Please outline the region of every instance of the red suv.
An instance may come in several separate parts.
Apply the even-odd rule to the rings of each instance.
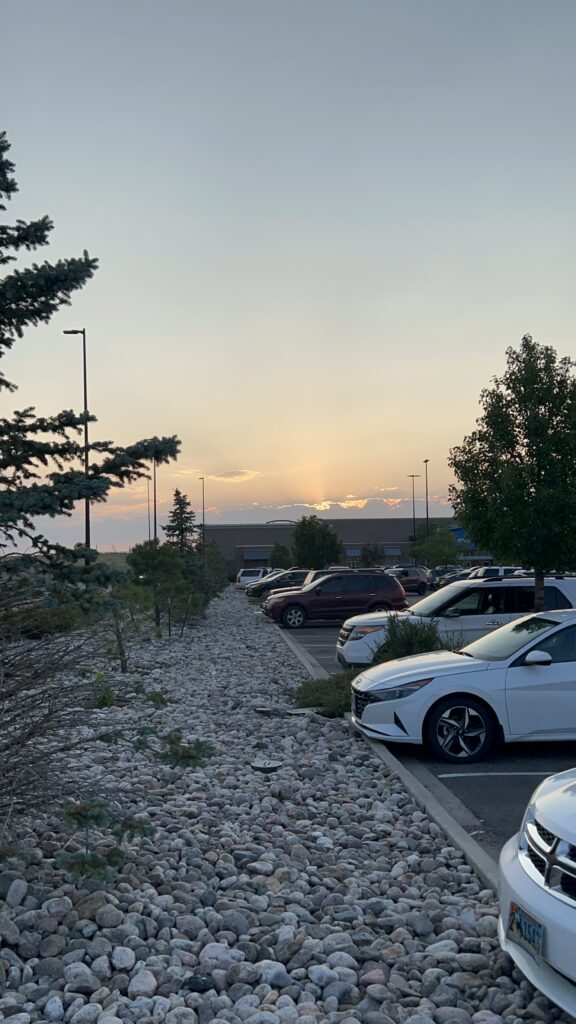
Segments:
[[[405,591],[395,578],[381,572],[350,572],[338,574],[332,574],[299,590],[270,595],[261,607],[267,616],[289,628],[300,628],[309,620],[332,620],[340,622],[351,616],[379,610],[400,610],[407,607]]]

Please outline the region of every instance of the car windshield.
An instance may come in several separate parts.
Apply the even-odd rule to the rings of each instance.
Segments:
[[[558,625],[557,621],[543,618],[537,615],[514,621],[503,626],[462,648],[458,653],[477,659],[491,661],[505,660],[513,656],[529,642]]]
[[[410,609],[410,614],[425,616],[434,616],[450,599],[455,597],[460,593],[462,588],[449,585],[444,588],[426,597],[412,605]]]

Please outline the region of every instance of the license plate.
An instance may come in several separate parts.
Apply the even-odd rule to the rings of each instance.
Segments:
[[[508,921],[507,934],[513,941],[521,945],[535,958],[539,957],[542,953],[544,934],[544,926],[535,919],[516,903],[511,901]]]

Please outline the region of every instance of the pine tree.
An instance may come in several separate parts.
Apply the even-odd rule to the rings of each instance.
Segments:
[[[167,525],[162,527],[168,543],[175,545],[182,551],[190,550],[196,547],[199,528],[195,522],[196,516],[188,499],[178,488],[174,490],[173,505],[169,513]]]
[[[157,464],[176,459],[181,444],[176,436],[148,439],[120,448],[107,441],[91,441],[89,471],[86,477],[82,463],[85,450],[77,439],[85,423],[84,415],[65,410],[52,416],[38,417],[31,407],[13,412],[12,417],[0,417],[0,550],[23,538],[47,553],[54,549],[35,531],[34,520],[39,516],[55,517],[72,513],[75,503],[88,497],[94,501],[105,501],[111,487],[118,487],[147,475],[147,463],[154,457]],[[0,280],[0,358],[4,357],[26,328],[47,322],[62,306],[70,304],[70,296],[91,279],[99,263],[85,252],[82,257],[37,264],[23,270],[13,270]],[[47,244],[53,225],[47,215],[30,222],[19,220],[14,224],[0,224],[0,265],[4,266],[15,260],[22,250],[31,252]],[[14,165],[8,158],[9,144],[3,131],[0,135],[0,211],[6,211],[6,204],[18,190],[14,175]],[[0,373],[0,390],[14,391],[17,387]]]

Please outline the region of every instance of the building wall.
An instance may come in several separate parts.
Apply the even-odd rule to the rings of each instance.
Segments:
[[[232,573],[246,566],[260,566],[269,564],[269,556],[275,544],[291,547],[293,531],[296,523],[206,525],[206,543],[215,542],[227,562]],[[344,563],[351,565],[359,564],[362,546],[368,544],[382,545],[384,551],[383,563],[391,565],[411,560],[412,517],[384,519],[323,519],[332,526],[347,551]],[[447,523],[447,517],[430,518],[430,526]]]

